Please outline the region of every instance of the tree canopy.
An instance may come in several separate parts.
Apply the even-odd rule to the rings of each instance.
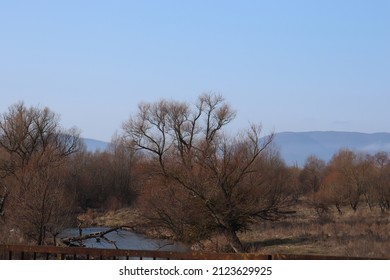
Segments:
[[[233,136],[223,129],[235,118],[236,114],[222,96],[213,94],[205,94],[200,96],[194,105],[175,101],[162,100],[155,103],[143,103],[139,105],[138,113],[122,125],[129,142],[139,149],[150,155],[151,161],[147,169],[152,170],[149,180],[150,184],[144,192],[144,202],[150,209],[150,217],[154,222],[172,230],[177,237],[184,239],[190,236],[202,238],[216,231],[223,233],[234,251],[241,253],[244,249],[236,233],[246,230],[256,219],[275,219],[281,214],[281,210],[286,204],[287,193],[282,191],[281,186],[274,186],[259,173],[273,138],[273,134],[261,138],[261,125],[253,125],[246,131]]]

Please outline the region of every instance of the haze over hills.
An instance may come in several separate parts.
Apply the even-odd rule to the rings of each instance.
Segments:
[[[347,132],[325,131],[313,131],[311,132],[282,132],[275,135],[274,145],[278,148],[282,157],[288,165],[294,165],[303,166],[308,156],[314,155],[323,160],[329,161],[333,155],[341,149],[349,149],[355,152],[363,152],[371,154],[381,151],[390,153],[390,133],[371,133]]]
[[[309,156],[314,155],[325,161],[329,161],[333,155],[341,149],[349,149],[356,152],[363,152],[373,154],[377,152],[382,151],[390,153],[390,133],[370,133],[347,132],[325,131],[314,131],[310,132],[284,132],[276,133],[273,144],[280,152],[281,156],[288,165],[297,165],[302,167]],[[109,143],[102,141],[86,138],[83,139],[88,151],[93,152],[97,150],[104,151],[109,147]]]
[[[87,138],[82,138],[82,140],[86,147],[86,150],[90,152],[100,151],[104,151],[105,150],[109,147],[110,143],[98,140]]]

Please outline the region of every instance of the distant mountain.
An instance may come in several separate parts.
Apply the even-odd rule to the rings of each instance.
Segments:
[[[107,142],[97,140],[86,138],[82,138],[82,140],[86,147],[86,150],[92,152],[98,151],[102,151],[106,150],[109,146],[110,144]]]
[[[275,137],[274,144],[279,149],[281,156],[288,165],[294,165],[303,166],[305,161],[310,155],[314,155],[323,160],[329,161],[333,155],[341,149],[345,148],[357,152],[364,152],[372,154],[381,151],[390,152],[390,133],[373,133],[373,134],[353,132],[317,131],[311,132],[286,132],[276,133]]]
[[[314,155],[326,162],[330,160],[333,155],[341,149],[345,148],[357,152],[364,152],[373,154],[379,151],[390,152],[390,133],[376,133],[370,134],[366,133],[350,132],[320,131],[314,131],[312,132],[286,132],[276,133],[273,144],[280,152],[281,156],[288,165],[297,165],[302,167],[309,156]],[[87,138],[83,138],[83,142],[85,143],[87,150],[93,152],[98,150],[103,151],[109,147],[110,143],[102,141]]]

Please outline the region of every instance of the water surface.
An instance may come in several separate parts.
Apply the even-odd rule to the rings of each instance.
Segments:
[[[188,251],[188,248],[183,244],[179,242],[175,242],[167,240],[152,239],[140,234],[135,233],[130,231],[119,229],[119,230],[111,232],[105,235],[104,238],[93,238],[82,241],[84,246],[90,248],[122,249],[141,250],[153,250],[170,251],[183,252]],[[60,237],[68,237],[79,236],[79,232],[78,228],[65,229],[61,234]],[[95,228],[82,228],[82,235],[98,232],[102,232],[110,229],[106,227],[97,227]]]

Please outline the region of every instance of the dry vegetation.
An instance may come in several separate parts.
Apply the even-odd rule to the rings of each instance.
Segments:
[[[93,209],[89,209],[84,213],[77,216],[77,219],[80,223],[80,227],[98,227],[102,226],[107,227],[118,227],[125,226],[133,229],[138,231],[142,231],[144,229],[142,228],[147,222],[147,221],[139,210],[135,208],[124,208],[116,210],[107,210],[105,211]]]
[[[390,258],[390,238],[389,234],[390,226],[390,214],[376,209],[371,210],[367,207],[363,207],[355,212],[346,208],[344,214],[340,215],[336,209],[325,214],[319,214],[311,207],[303,202],[297,209],[297,214],[276,222],[269,223],[265,222],[257,227],[252,231],[246,233],[241,236],[242,240],[254,251],[266,254],[283,253],[290,254],[342,256],[380,258]]]
[[[287,254],[310,255],[343,256],[369,258],[390,258],[390,213],[366,207],[362,207],[355,212],[351,209],[345,208],[345,212],[341,216],[335,208],[326,213],[320,214],[312,207],[311,202],[306,200],[298,203],[294,209],[296,213],[278,221],[265,221],[256,225],[252,229],[242,233],[239,236],[248,252],[253,252],[265,254]],[[124,208],[117,210],[103,211],[90,210],[79,216],[85,226],[105,226],[114,227],[126,225],[134,230],[153,237],[166,238],[172,238],[168,231],[163,234],[148,227],[147,221],[137,209],[129,208]],[[231,249],[225,237],[219,234],[215,234],[206,240],[192,244],[191,249],[215,252],[230,252]]]
[[[334,211],[333,215],[318,216],[315,210],[306,206],[300,206],[297,210],[297,214],[276,222],[264,222],[256,226],[252,230],[238,235],[244,244],[248,252],[253,252],[265,254],[285,254],[308,255],[343,256],[366,258],[390,258],[390,238],[389,234],[390,226],[390,214],[378,211],[366,209],[361,209],[356,212],[349,211],[344,215],[340,216]],[[221,236],[214,236],[214,237],[194,247],[195,249],[202,250],[222,252],[230,251],[228,245],[225,239]]]
[[[198,102],[192,105],[173,101],[140,104],[138,113],[125,122],[123,134],[115,136],[109,151],[89,153],[83,149],[77,130],[62,130],[56,114],[45,108],[26,108],[22,102],[10,107],[10,112],[0,115],[0,243],[34,243],[40,245],[53,244],[55,238],[64,227],[114,226],[123,226],[156,238],[170,238],[188,243],[193,250],[247,252],[334,255],[359,257],[390,258],[390,157],[385,153],[370,155],[341,150],[327,163],[310,156],[303,168],[286,166],[278,153],[271,147],[272,136],[262,137],[260,126],[253,125],[244,133],[233,135],[224,133],[223,128],[233,120],[235,114],[221,96],[208,94],[199,97]]]

